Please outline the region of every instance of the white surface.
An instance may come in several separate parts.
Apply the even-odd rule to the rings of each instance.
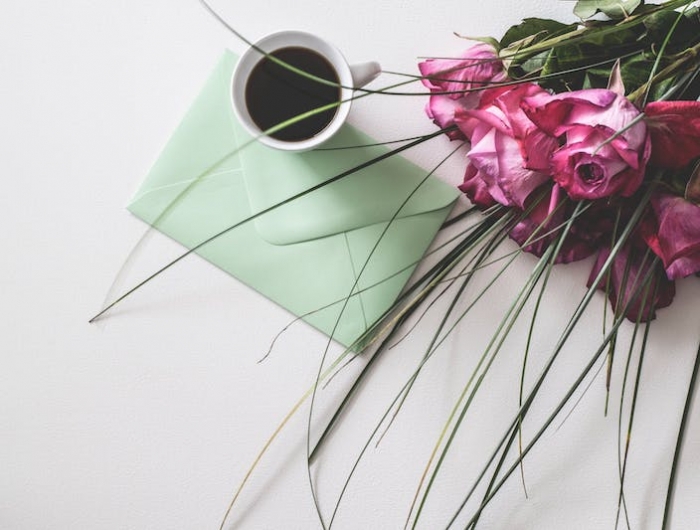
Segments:
[[[13,530],[60,529],[214,529],[250,463],[279,422],[314,379],[325,344],[324,337],[302,324],[291,327],[266,363],[257,364],[276,332],[289,322],[290,315],[198,258],[187,259],[138,293],[99,325],[87,325],[88,318],[98,309],[114,275],[145,228],[123,208],[226,46],[240,53],[245,47],[210,18],[195,0],[41,2],[4,2],[0,26],[0,133],[4,189],[0,196],[3,258],[0,267],[0,528]],[[230,22],[253,40],[274,30],[293,28],[315,32],[335,43],[352,62],[378,59],[387,70],[415,72],[416,56],[454,54],[463,44],[452,33],[496,36],[525,16],[568,17],[573,2],[495,0],[488,2],[395,0],[350,2],[267,0],[263,2],[214,2]],[[400,529],[428,453],[492,326],[524,279],[533,261],[520,261],[429,365],[379,449],[371,449],[350,485],[333,527],[340,529]],[[546,434],[524,464],[529,497],[526,501],[516,476],[483,514],[483,529],[613,529],[617,502],[617,405],[624,362],[622,348],[614,373],[611,413],[603,417],[604,381],[600,375],[564,425]],[[633,529],[659,529],[668,470],[689,373],[696,347],[698,280],[681,281],[676,302],[655,324],[645,364],[628,472],[627,504]],[[303,408],[275,443],[242,496],[228,527],[248,529],[320,529],[310,496],[304,456],[307,408]],[[516,408],[522,347],[513,347],[497,361],[459,437],[419,528],[441,528]],[[313,471],[324,516],[329,517],[344,476],[373,425],[421,355],[422,339],[439,320],[435,314],[384,360]],[[350,121],[380,138],[403,137],[434,130],[422,114],[423,98],[376,97],[355,105]],[[530,383],[582,292],[590,262],[558,268],[553,281],[559,295],[547,297],[529,374]],[[524,428],[527,440],[592,353],[602,327],[597,312],[575,334]],[[698,528],[700,485],[700,417],[696,406],[683,456],[672,529]],[[139,280],[182,250],[157,234],[149,240],[126,284]],[[315,417],[324,418],[359,366],[352,366],[321,393]],[[409,157],[428,167],[451,149],[446,140],[412,152]],[[440,174],[447,180],[460,180],[462,165],[457,161]],[[527,326],[522,324],[510,345],[521,346]]]

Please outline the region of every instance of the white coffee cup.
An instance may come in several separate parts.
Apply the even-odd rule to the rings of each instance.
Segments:
[[[377,77],[382,70],[377,62],[371,62],[350,66],[338,49],[326,41],[312,34],[299,31],[283,31],[268,35],[257,42],[241,56],[232,75],[231,92],[233,108],[240,123],[251,135],[267,146],[288,151],[306,151],[318,146],[333,136],[345,122],[350,110],[354,88],[362,87]],[[265,53],[269,54],[284,48],[306,48],[323,57],[336,72],[340,86],[338,107],[332,119],[321,131],[310,137],[295,141],[282,140],[263,133],[251,116],[246,103],[246,88],[251,74],[258,63],[265,58]]]

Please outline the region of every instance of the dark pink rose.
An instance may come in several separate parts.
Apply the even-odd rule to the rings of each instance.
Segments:
[[[564,188],[570,197],[576,200],[597,199],[613,195],[630,196],[638,189],[644,177],[646,164],[650,156],[651,144],[646,124],[641,120],[634,122],[641,114],[629,100],[613,91],[604,89],[590,89],[552,95],[543,93],[524,99],[522,105],[527,116],[541,129],[551,136],[558,139],[561,146],[551,154],[551,169],[554,180]]]
[[[567,221],[573,213],[573,203],[566,200],[565,195],[560,187],[554,184],[548,192],[544,186],[535,192],[528,202],[528,215],[519,221],[509,234],[511,238],[519,244],[523,250],[540,257],[551,244],[556,244],[562,233]],[[589,238],[585,225],[579,230],[580,223],[575,223],[569,230],[563,243],[555,259],[556,263],[567,263],[579,260],[592,255],[597,248],[595,238]]]
[[[700,101],[657,101],[647,104],[644,110],[652,141],[651,164],[664,168],[679,169],[689,164],[691,160],[700,156]]]
[[[607,291],[610,302],[616,313],[621,313],[626,309],[624,316],[631,321],[635,321],[639,318],[642,323],[656,318],[656,310],[670,305],[675,295],[675,283],[667,278],[662,268],[654,258],[653,253],[648,253],[644,260],[646,249],[635,242],[627,242],[616,254],[610,267],[597,286],[598,290]],[[611,252],[610,246],[602,247],[591,272],[587,285],[592,286]],[[649,273],[653,275],[648,290],[644,285],[645,276]]]
[[[464,181],[471,188],[478,189],[481,194],[485,191],[497,202],[506,206],[515,206],[524,209],[525,202],[535,188],[551,180],[549,174],[539,171],[543,166],[547,168],[548,160],[546,154],[556,148],[556,140],[540,131],[528,118],[519,106],[523,98],[545,92],[537,84],[526,83],[490,96],[478,109],[461,109],[455,114],[454,121],[472,145],[467,155],[469,161]],[[473,201],[475,196],[469,195]]]
[[[700,207],[681,197],[663,193],[653,196],[651,201],[653,215],[648,217],[642,227],[644,238],[650,248],[660,257],[663,262],[668,278],[672,280],[688,276],[700,271]]]
[[[454,117],[457,110],[476,108],[480,103],[482,91],[494,83],[502,82],[508,80],[503,64],[493,47],[484,43],[479,43],[465,50],[458,59],[429,59],[419,64],[423,84],[432,92],[426,108],[427,115],[442,129],[454,125]],[[460,131],[456,130],[447,133],[453,139],[464,139]]]

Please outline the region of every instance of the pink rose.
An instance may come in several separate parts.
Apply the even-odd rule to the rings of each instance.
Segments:
[[[479,43],[469,48],[457,59],[429,59],[419,64],[423,84],[432,92],[425,112],[441,129],[454,125],[454,117],[457,110],[476,108],[481,100],[482,91],[490,85],[507,80],[503,64],[492,46],[484,43]],[[456,129],[447,134],[452,139],[463,139],[461,133]]]
[[[523,100],[523,109],[528,117],[541,129],[551,136],[558,139],[562,145],[551,154],[551,169],[554,180],[575,200],[596,199],[613,195],[630,196],[638,189],[644,177],[646,164],[650,157],[651,143],[646,125],[642,120],[634,121],[641,114],[629,100],[613,91],[604,89],[589,89],[553,95],[541,94]]]
[[[662,259],[668,278],[672,280],[688,276],[700,271],[700,207],[681,197],[663,193],[653,196],[651,202],[653,214],[647,218],[642,226],[644,238],[649,247]]]
[[[543,89],[533,83],[526,83],[508,90],[490,93],[478,109],[461,109],[455,114],[454,121],[471,144],[471,148],[467,155],[469,162],[465,176],[465,182],[461,188],[478,205],[485,205],[485,191],[495,201],[506,206],[516,206],[524,210],[526,200],[535,189],[552,178],[540,169],[548,168],[548,158],[544,156],[556,148],[556,140],[540,131],[528,118],[520,106],[523,98],[544,93]]]
[[[652,141],[651,164],[665,168],[678,169],[683,168],[700,155],[700,101],[656,101],[647,104],[644,110]]]

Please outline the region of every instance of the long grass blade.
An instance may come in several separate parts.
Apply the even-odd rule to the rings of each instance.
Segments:
[[[559,236],[556,243],[556,247],[547,266],[540,290],[533,309],[525,345],[521,372],[518,403],[519,408],[522,407],[523,403],[526,369],[534,332],[535,325],[544,295],[547,289],[548,282],[561,248],[569,232],[570,224]],[[486,490],[486,495],[489,493],[495,482],[501,469],[504,464],[511,445],[514,441],[512,435],[508,442],[505,446],[500,459],[496,467],[491,480]],[[519,452],[522,456],[522,428],[524,416],[519,419],[517,427],[518,447]],[[524,468],[524,463],[521,459],[520,466],[520,471],[522,487],[526,498],[528,497]],[[472,526],[472,528],[476,528],[478,521],[478,517]],[[576,213],[571,217],[575,218]]]
[[[341,495],[346,490],[350,480],[360,461],[383,424],[390,415],[392,411],[403,395],[406,390],[413,382],[415,378],[423,367],[432,357],[439,347],[445,340],[446,336],[433,346],[432,351],[425,355],[417,367],[389,405],[365,444],[356,460],[354,465],[345,482]],[[473,307],[476,303],[489,289],[495,285],[496,281],[507,268],[505,265],[503,270],[499,272],[489,285],[486,286],[469,307]],[[451,329],[453,331],[454,325]]]
[[[406,197],[388,221],[374,244],[360,270],[356,273],[354,282],[347,297],[343,303],[322,355],[316,381],[319,382],[323,372],[323,367],[337,328],[341,321],[342,317],[349,302],[373,256],[393,224],[409,201],[437,170],[463,146],[459,145],[438,163]],[[325,529],[326,527],[317,497],[311,472],[311,457],[312,453],[311,438],[311,433],[313,414],[318,389],[314,385],[311,396],[307,425],[306,449],[307,457],[307,474],[312,496],[321,525]],[[335,509],[329,523],[332,524],[335,513]]]
[[[412,528],[416,527],[427,501],[432,487],[438,475],[446,456],[465,417],[485,377],[496,358],[515,322],[519,313],[527,302],[542,274],[542,269],[539,265],[544,262],[541,259],[538,265],[517,296],[515,301],[507,311],[480,359],[479,363],[465,385],[445,425],[445,430],[454,421],[450,434],[446,437],[447,431],[443,431],[440,437],[446,439],[445,443],[437,460],[420,502],[417,508]],[[548,259],[553,249],[549,248],[545,253],[544,258]]]
[[[400,297],[398,302],[404,306],[388,324],[381,324],[381,317],[370,331],[377,337],[389,334],[394,335],[401,327],[404,322],[419,308],[421,303],[449,272],[455,263],[459,262],[473,247],[479,246],[486,236],[499,228],[502,219],[492,223],[487,219],[483,219],[476,228],[476,230],[468,234],[464,241],[460,242],[449,254],[409,287]],[[361,381],[369,374],[371,367],[369,363],[360,374],[350,390],[346,394],[320,438],[312,454],[313,458],[336,423],[344,408],[360,385]],[[388,342],[384,341],[380,351],[388,347]],[[370,362],[374,361],[373,357]]]
[[[355,173],[363,169],[431,139],[440,136],[445,131],[441,130],[424,136],[419,139],[377,156],[338,174],[321,183],[315,185],[286,199],[253,214],[244,219],[233,224],[195,245],[153,273],[113,301],[91,318],[89,322],[95,321],[125,299],[155,278],[190,255],[231,231],[293,201]]]
[[[497,457],[504,443],[509,439],[512,428],[516,427],[520,417],[527,411],[537,395],[542,385],[558,356],[591,300],[596,291],[596,287],[606,275],[612,264],[614,257],[620,250],[635,227],[648,203],[652,192],[655,186],[651,185],[642,198],[617,242],[612,249],[601,269],[575,310],[573,315],[566,326],[526,400],[513,421],[508,428],[474,482],[471,488],[450,521],[449,526],[454,522],[462,510],[491,465]],[[482,505],[482,510],[495,493],[496,489]],[[616,331],[621,321],[612,328],[611,333]],[[529,450],[525,448],[523,452],[523,458]],[[604,345],[608,344],[609,340],[605,340]],[[495,488],[500,488],[501,482]],[[564,402],[559,405],[563,408]],[[581,381],[585,378],[581,376]]]
[[[531,282],[532,288],[523,300],[523,304],[513,314],[511,326],[516,322],[520,315],[522,307],[542,277],[542,283],[531,321],[531,325],[529,333],[531,337],[537,311],[556,260],[573,223],[586,207],[583,203],[579,203],[553,244],[549,246],[541,258],[528,281]],[[521,432],[520,428],[525,415],[524,413],[519,419],[518,423],[508,441],[503,448],[502,455],[496,467],[486,491],[485,496],[489,493],[495,482],[512,444],[515,439],[515,434]],[[450,440],[454,437],[467,411],[468,403],[466,403],[456,422]],[[541,224],[538,230],[543,230],[552,216],[556,213],[556,208]],[[500,349],[508,333],[505,333],[500,344],[494,354],[494,358]],[[449,448],[449,442],[443,450],[443,455],[446,455]],[[479,518],[476,518],[472,524],[472,528],[476,527]],[[437,475],[437,466],[432,477]],[[478,387],[471,392],[475,395]],[[529,348],[529,338],[525,349]],[[427,491],[423,499],[427,499]],[[560,203],[559,207],[564,206]]]
[[[630,342],[620,396],[620,401],[618,417],[618,469],[620,484],[620,489],[618,497],[618,505],[615,528],[617,529],[621,510],[624,514],[627,528],[631,529],[624,488],[631,439],[643,365],[650,330],[651,318],[646,323],[639,353],[639,357],[626,434],[624,452],[621,451],[622,441],[622,432],[621,432],[626,384],[638,331],[641,323],[641,318],[645,309],[641,309],[637,317]],[[653,281],[653,295],[649,298],[651,284],[645,288],[641,307],[645,308],[649,303],[649,311],[653,310],[653,302],[656,298],[659,286],[659,281]],[[642,261],[646,261],[650,257],[647,251]]]
[[[676,476],[682,452],[682,448],[685,437],[689,416],[694,395],[695,395],[700,367],[700,346],[698,350],[689,384],[682,416],[677,437],[667,490],[662,525],[662,530],[668,530],[671,518],[676,482]]]
[[[529,443],[523,450],[523,454],[516,458],[515,462],[511,465],[500,480],[495,484],[490,494],[484,499],[465,526],[466,529],[476,520],[514,471],[518,469],[520,461],[529,453],[575,393],[578,388],[585,379],[607,347],[610,340],[625,319],[624,316],[616,319],[608,335],[566,393],[548,417]],[[525,406],[529,407],[534,399],[536,393],[544,379],[540,376],[535,388],[526,401]],[[466,497],[447,526],[452,526],[463,509],[469,497]],[[652,279],[654,268],[650,268],[642,281],[642,286],[646,286]],[[641,289],[631,296],[626,308],[630,307],[640,293]],[[512,421],[504,439],[508,434],[517,424],[518,416]],[[549,366],[543,374],[545,378]]]

